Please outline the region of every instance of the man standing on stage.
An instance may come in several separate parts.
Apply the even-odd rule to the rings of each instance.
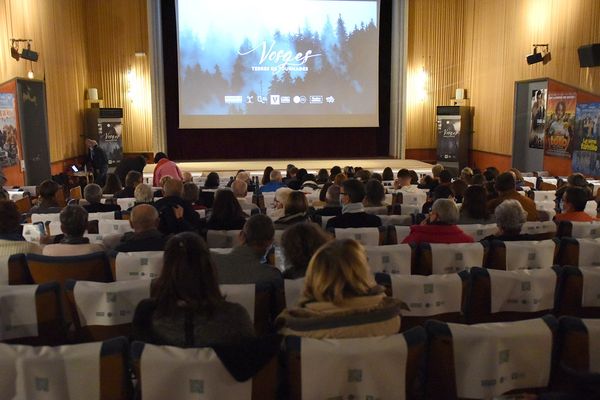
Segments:
[[[86,141],[86,145],[88,149],[85,165],[91,167],[94,177],[94,182],[102,187],[105,183],[108,167],[108,159],[106,154],[103,149],[99,147],[96,141],[88,138]]]

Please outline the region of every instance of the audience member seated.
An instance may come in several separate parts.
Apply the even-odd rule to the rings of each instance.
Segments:
[[[364,209],[363,201],[365,196],[365,190],[364,186],[360,181],[353,179],[348,179],[342,183],[342,187],[340,193],[343,206],[341,215],[329,219],[326,225],[327,229],[334,228],[349,228],[372,227],[378,227],[382,225],[381,220],[378,216],[367,214]]]
[[[419,225],[415,225],[411,226],[409,235],[404,239],[402,243],[416,244],[424,242],[429,243],[470,243],[474,241],[472,237],[464,233],[456,224],[459,219],[459,214],[458,209],[454,201],[450,199],[437,199],[433,204],[432,209],[427,218]]]
[[[292,191],[289,195],[284,208],[285,212],[284,216],[274,221],[275,228],[283,229],[288,226],[297,223],[306,221],[308,217],[308,202],[304,193],[299,191]]]
[[[457,179],[450,184],[450,188],[452,192],[454,198],[457,203],[462,203],[463,201],[465,192],[468,187],[467,183],[461,179]]]
[[[293,190],[299,190],[301,186],[301,178],[299,175],[300,170],[296,167],[292,167],[289,171],[288,173],[288,177],[285,182],[288,188],[292,189]]]
[[[186,183],[193,182],[193,177],[191,173],[187,171],[184,171],[182,174],[182,182],[183,180],[184,184]]]
[[[212,209],[208,217],[206,225],[206,229],[211,230],[241,230],[246,222],[246,215],[243,211],[239,203],[230,189],[219,189],[215,194],[215,198]]]
[[[271,214],[272,219],[277,219],[283,217],[285,214],[285,205],[287,201],[289,196],[292,192],[294,191],[286,186],[281,188],[277,189],[275,193],[275,202],[274,200],[275,210]]]
[[[274,287],[281,287],[282,277],[280,271],[265,262],[265,256],[267,252],[271,247],[274,237],[274,227],[270,218],[265,215],[258,214],[251,217],[247,220],[240,235],[240,240],[241,244],[233,248],[231,252],[227,254],[214,254],[213,257],[217,266],[217,273],[220,284],[246,284],[263,282],[268,283],[272,283]]]
[[[131,171],[127,173],[125,180],[125,187],[121,190],[115,193],[113,197],[116,198],[131,198],[135,197],[135,190],[138,185],[142,183],[143,178],[142,174],[137,171]]]
[[[87,228],[88,218],[88,212],[82,207],[78,205],[67,205],[60,213],[60,219],[62,235],[55,236],[55,243],[47,245],[43,248],[43,254],[49,256],[73,256],[84,255],[104,251],[104,246],[100,244],[93,244],[89,243],[89,239],[83,236]]]
[[[329,175],[326,169],[322,168],[318,171],[318,173],[316,177],[316,182],[321,185],[323,185],[328,182],[329,182]]]
[[[350,178],[344,173],[338,173],[333,179],[333,183],[339,186],[341,186],[344,181]]]
[[[159,182],[159,187],[161,188],[154,192],[153,196],[156,197],[164,197],[164,187],[165,185],[168,181],[173,179],[171,176],[167,175],[163,176],[162,176]]]
[[[390,167],[385,167],[382,173],[382,180],[385,181],[392,181],[394,180],[394,176],[393,171]]]
[[[175,179],[182,180],[183,176],[181,171],[175,162],[168,159],[166,154],[162,152],[157,152],[154,158],[155,167],[153,174],[153,186],[157,187],[160,186],[160,181],[163,176],[169,176]]]
[[[281,239],[281,246],[283,253],[285,262],[283,275],[285,279],[296,279],[304,277],[310,260],[313,254],[324,244],[333,238],[317,225],[309,222],[295,224],[285,230]]]
[[[157,229],[160,221],[158,211],[152,205],[146,204],[141,204],[134,207],[131,212],[129,222],[134,231],[125,233],[122,237],[120,243],[113,249],[117,252],[159,251],[163,250],[167,238]]]
[[[472,181],[472,178],[474,174],[472,169],[469,167],[464,167],[461,171],[460,175],[460,179],[469,185],[471,185]]]
[[[234,178],[233,178],[228,182],[227,187],[232,187],[233,183],[237,180],[239,180],[245,182],[247,186],[246,190],[253,193],[255,191],[255,187],[254,183],[251,178],[250,174],[244,170],[239,170]]]
[[[350,338],[392,335],[399,332],[400,326],[401,311],[404,306],[401,301],[386,296],[384,288],[375,283],[368,264],[365,249],[355,240],[335,240],[323,245],[312,257],[307,270],[303,296],[297,308],[288,308],[281,313],[276,323],[280,328],[280,333],[320,339],[329,338]]]
[[[41,253],[41,249],[37,244],[26,241],[21,233],[22,228],[20,224],[21,216],[16,207],[15,203],[9,200],[0,200],[0,256],[9,256],[14,254]]]
[[[497,206],[494,213],[498,230],[495,234],[487,236],[483,240],[521,241],[536,240],[535,236],[527,234],[521,234],[522,225],[527,221],[527,214],[519,202],[515,200],[506,200]]]
[[[581,187],[572,186],[563,191],[562,200],[562,213],[558,214],[554,217],[554,221],[567,221],[582,222],[597,221],[597,219],[584,212],[589,196],[588,190]]]
[[[270,181],[262,186],[260,189],[260,193],[274,192],[278,189],[282,187],[286,187],[286,186],[282,181],[282,176],[280,171],[278,170],[272,170],[270,173]]]
[[[319,186],[316,181],[316,177],[312,174],[306,174],[303,178],[300,190],[306,193],[311,193],[319,189]]]
[[[439,183],[439,178],[440,174],[444,169],[443,165],[437,164],[432,167],[432,176],[429,177],[433,179],[427,179],[428,175],[424,175],[420,182],[418,186],[421,189],[427,189],[431,190],[435,188]]]
[[[364,183],[368,182],[371,178],[371,174],[372,175],[370,171],[357,167],[355,174],[355,179],[357,179]]]
[[[179,233],[185,231],[192,231],[197,232],[200,225],[200,215],[196,213],[191,204],[187,202],[182,198],[183,192],[183,184],[181,180],[173,179],[169,179],[165,184],[163,189],[165,197],[155,202],[154,205],[159,212],[160,218],[159,230],[164,234],[168,234]]]
[[[583,174],[579,173],[575,173],[567,177],[566,185],[562,186],[556,190],[556,202],[559,203],[563,200],[563,195],[566,190],[571,187],[576,187],[584,189],[588,198],[586,199],[591,200],[592,198],[592,190],[589,185],[589,184]]]
[[[219,175],[215,172],[210,172],[207,176],[205,181],[204,184],[204,189],[218,189],[220,185],[220,179]]]
[[[515,184],[516,190],[521,191],[523,190],[523,186],[525,186],[525,181],[522,174],[519,169],[515,168],[511,168],[507,171],[511,173],[512,173],[515,179]]]
[[[385,190],[381,182],[375,179],[370,179],[367,183],[365,189],[365,198],[363,201],[364,207],[383,207],[387,205],[384,203],[385,197]]]
[[[96,184],[92,183],[87,185],[84,189],[84,198],[89,203],[83,206],[85,210],[89,213],[109,212],[114,211],[120,211],[120,206],[116,204],[105,204],[101,203],[102,197],[103,192],[101,187]]]
[[[191,204],[194,210],[206,209],[205,205],[199,204],[199,194],[200,190],[196,184],[192,182],[185,182],[183,186],[183,199],[187,202]]]
[[[268,166],[264,168],[263,175],[260,182],[261,187],[262,186],[267,185],[271,180],[270,175],[271,177],[271,173],[274,169],[272,168],[274,167]]]
[[[118,192],[120,192],[123,188],[120,180],[116,174],[112,173],[108,173],[107,175],[105,184],[102,189],[103,194],[108,195],[113,195]]]
[[[166,243],[162,272],[154,283],[154,297],[140,302],[135,311],[133,322],[133,339],[160,345],[169,345],[181,347],[208,347],[239,344],[244,340],[255,336],[253,324],[246,310],[239,304],[226,301],[220,290],[216,277],[216,272],[207,245],[196,233],[184,232],[173,237]]]
[[[483,186],[473,185],[467,188],[464,194],[462,205],[460,209],[460,213],[458,224],[488,224],[496,222],[493,214],[490,214],[486,204],[487,192]]]
[[[474,174],[471,180],[471,185],[478,185],[485,186],[485,179],[483,175],[481,174]]]
[[[453,193],[451,189],[448,185],[443,184],[439,184],[432,190],[428,192],[426,202],[423,204],[421,212],[424,214],[430,213],[433,203],[438,199],[454,199]]]
[[[246,199],[248,192],[248,184],[243,180],[237,179],[232,182],[231,188],[241,207],[244,212],[250,215],[254,212],[259,212],[259,208],[257,205],[250,202]]]
[[[140,184],[136,186],[134,191],[135,205],[144,204],[149,204],[154,205],[154,199],[152,189],[149,185],[144,184]]]
[[[146,165],[146,160],[144,156],[138,155],[139,156],[129,157],[125,158],[120,161],[115,170],[115,172],[121,181],[122,182],[126,181],[127,174],[131,171],[136,171],[143,175],[143,170]]]
[[[398,190],[402,193],[414,193],[420,190],[416,187],[412,186],[412,175],[408,169],[400,169],[397,174],[397,178],[394,182],[394,189]]]
[[[510,199],[517,200],[523,207],[523,208],[527,213],[527,221],[538,221],[539,219],[535,204],[533,200],[518,193],[515,187],[515,179],[512,173],[506,172],[497,176],[495,183],[495,188],[498,193],[498,197],[487,202],[489,213],[493,213],[496,207],[504,201]],[[493,174],[493,170],[489,170],[489,174]]]
[[[325,203],[324,207],[315,211],[314,214],[324,216],[336,216],[341,215],[342,211],[342,206],[340,202],[340,186],[333,184],[328,187],[326,192]]]
[[[51,180],[44,180],[40,185],[38,190],[39,194],[37,204],[30,209],[29,213],[56,213],[60,212],[61,208],[56,199],[56,194],[61,187],[55,182]]]

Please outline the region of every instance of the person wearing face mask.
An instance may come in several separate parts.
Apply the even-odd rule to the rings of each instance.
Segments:
[[[365,197],[365,189],[363,183],[355,179],[348,179],[341,183],[340,197],[342,205],[342,215],[331,218],[327,223],[326,228],[350,228],[373,227],[378,227],[382,225],[381,219],[378,216],[367,214],[364,209],[363,201]]]

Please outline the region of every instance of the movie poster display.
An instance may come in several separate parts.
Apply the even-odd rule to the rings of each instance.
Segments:
[[[3,168],[18,165],[20,160],[19,149],[19,137],[17,129],[15,97],[14,93],[0,93],[0,166]]]
[[[545,136],[545,155],[571,158],[574,146],[574,131],[577,96],[576,92],[549,92],[547,98],[547,113],[546,123],[544,128]]]
[[[572,165],[573,171],[595,176],[600,175],[600,158],[598,153],[600,136],[600,103],[589,103],[587,104],[578,104],[576,110],[575,137],[576,142]]]
[[[544,149],[544,130],[546,114],[546,103],[547,89],[532,90],[531,105],[531,122],[529,136],[529,148]]]
[[[123,157],[122,134],[122,122],[110,121],[112,122],[104,122],[98,123],[98,144],[105,152],[107,156],[109,164],[117,164]]]
[[[437,115],[437,139],[438,147],[437,151],[438,157],[438,161],[454,162],[458,161],[459,142],[459,138],[461,126],[461,115]]]

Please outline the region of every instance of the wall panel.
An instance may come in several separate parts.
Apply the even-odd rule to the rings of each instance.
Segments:
[[[434,125],[436,104],[446,104],[456,87],[466,87],[471,104],[475,108],[473,148],[480,151],[509,155],[512,148],[514,93],[514,81],[548,77],[596,93],[600,93],[600,68],[580,68],[576,49],[583,44],[600,43],[600,2],[596,0],[571,0],[567,2],[558,0],[441,0],[434,1],[412,0],[409,6],[409,72],[423,65],[430,75],[427,100],[412,106],[409,98],[409,118],[407,128],[407,148],[435,148]],[[526,65],[525,56],[531,53],[533,43],[549,43],[553,61],[547,64]],[[445,71],[455,71],[452,75]]]

